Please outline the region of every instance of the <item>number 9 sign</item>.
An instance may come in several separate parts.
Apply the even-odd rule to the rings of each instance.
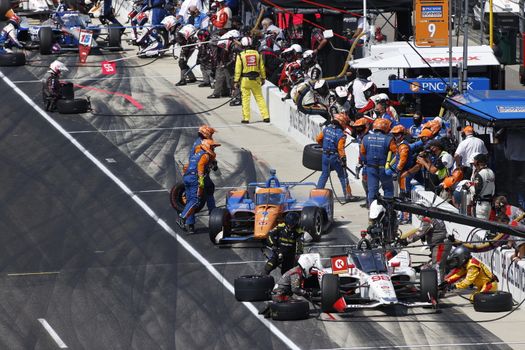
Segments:
[[[448,21],[448,0],[415,0],[415,45],[419,47],[444,47],[448,46],[448,36],[449,32]]]

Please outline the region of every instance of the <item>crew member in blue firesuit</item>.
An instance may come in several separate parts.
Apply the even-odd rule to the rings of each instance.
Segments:
[[[151,22],[152,26],[161,28],[161,22],[167,14],[164,6],[167,2],[164,0],[144,0],[143,5],[141,12],[145,12],[146,11],[151,10]]]
[[[336,114],[331,123],[320,132],[316,139],[317,143],[321,145],[323,149],[322,162],[322,173],[317,184],[317,188],[324,188],[332,170],[335,170],[340,180],[343,191],[343,195],[346,202],[352,202],[361,200],[357,197],[352,196],[351,188],[348,180],[348,176],[346,170],[346,157],[345,148],[346,136],[344,132],[345,128],[349,125],[350,121],[347,115],[343,113]]]
[[[380,183],[383,190],[384,197],[392,198],[394,194],[393,177],[385,172],[385,164],[390,161],[391,156],[396,153],[397,147],[393,136],[389,134],[390,128],[390,120],[379,118],[374,121],[372,128],[374,132],[366,135],[363,140],[360,147],[361,160],[363,161],[366,168],[368,184],[368,204],[377,198],[379,190]]]
[[[6,25],[5,25],[0,33],[0,54],[11,53],[10,48],[13,47],[23,48],[23,45],[18,41],[17,36],[18,30],[21,22],[21,18],[15,14],[12,14],[9,18]]]
[[[214,149],[221,145],[210,138],[202,141],[201,145],[197,147],[197,151],[191,156],[187,167],[184,173],[183,179],[185,187],[186,199],[186,204],[183,211],[179,216],[177,223],[181,228],[186,229],[187,224],[189,233],[194,233],[195,215],[199,202],[204,194],[205,186],[205,178],[210,171],[214,160],[216,159],[216,155]]]

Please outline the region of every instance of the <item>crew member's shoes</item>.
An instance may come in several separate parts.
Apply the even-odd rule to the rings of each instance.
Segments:
[[[181,229],[186,230],[185,223],[185,219],[179,216],[176,221],[177,224]]]
[[[242,120],[241,123],[246,124],[250,123],[249,122],[249,120]]]
[[[182,86],[187,85],[187,82],[184,80],[180,80],[179,82],[174,85],[177,86]]]
[[[188,227],[188,233],[190,234],[194,234],[195,232],[195,226],[193,224],[189,224]]]
[[[216,99],[221,97],[222,96],[218,95],[213,94],[207,97],[209,99]]]
[[[265,318],[271,318],[271,312],[270,303],[265,303],[264,307],[260,310],[259,310],[258,314],[260,315],[264,315]]]
[[[187,79],[187,83],[194,83],[198,80],[195,78],[191,78],[193,79]]]
[[[238,99],[236,99],[232,100],[229,104],[231,106],[238,106],[242,105],[242,101]]]
[[[265,118],[264,117],[263,122],[268,123],[270,123],[270,118]]]
[[[345,198],[345,202],[348,203],[353,202],[357,202],[363,200],[363,198],[362,197],[350,195]]]
[[[212,85],[209,83],[203,83],[205,82],[198,84],[198,87],[209,87]]]
[[[224,93],[220,95],[222,96],[220,97],[232,97],[231,93]]]
[[[368,207],[367,203],[364,203],[359,206],[362,208],[368,208]]]

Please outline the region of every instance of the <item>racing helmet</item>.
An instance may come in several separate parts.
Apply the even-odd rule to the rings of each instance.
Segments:
[[[468,125],[464,127],[462,131],[465,135],[472,135],[474,134],[474,130],[472,126]]]
[[[334,120],[343,128],[345,128],[349,125],[350,121],[349,117],[345,114],[347,113],[339,113],[334,116]]]
[[[378,118],[374,121],[373,126],[373,130],[377,130],[382,132],[386,134],[390,131],[391,122],[389,120],[382,118]]]
[[[169,33],[173,27],[174,28],[175,27],[177,23],[177,18],[176,20],[175,16],[169,15],[171,16],[167,16],[160,22]]]
[[[368,119],[364,117],[363,117],[356,120],[353,126],[356,128],[361,127],[366,127],[368,123]]]
[[[248,48],[252,47],[252,42],[253,44],[252,38],[248,36],[244,36],[241,40],[241,46],[244,48]]]
[[[300,216],[299,213],[295,212],[288,212],[285,217],[284,220],[285,224],[287,228],[292,229],[299,225],[300,220]]]
[[[433,136],[432,132],[430,131],[432,130],[427,129],[423,129],[418,136],[418,138],[426,137],[429,138]]]
[[[322,96],[326,96],[329,92],[329,90],[328,85],[324,79],[323,79],[316,81],[314,85],[314,90]]]
[[[211,139],[213,135],[216,131],[217,130],[207,125],[203,125],[199,127],[198,132],[204,139]]]
[[[455,184],[456,182],[453,176],[447,176],[443,181],[443,187],[444,189],[448,189],[452,188]]]
[[[9,18],[8,22],[12,24],[14,27],[18,29],[20,25],[21,21],[21,18],[17,15],[13,13]]]
[[[451,253],[449,255],[446,261],[447,268],[451,269],[460,267],[467,263],[470,258],[471,258],[471,254],[470,250],[466,247],[462,245],[453,249]]]
[[[303,51],[301,46],[298,44],[293,44],[289,47],[294,51],[295,51],[296,54],[302,54]]]
[[[392,134],[403,134],[407,131],[406,130],[403,125],[399,124],[399,125],[394,126],[391,131]]]
[[[346,86],[337,86],[335,89],[336,96],[339,98],[344,98],[345,100],[348,96],[348,90]]]
[[[68,71],[68,68],[61,62],[57,60],[56,60],[52,62],[49,67],[50,68],[50,72],[57,74],[61,74],[59,73],[64,72]]]
[[[188,40],[189,40],[191,36],[195,34],[196,30],[194,26],[190,24],[185,24],[177,33],[180,39],[181,38],[187,41]]]
[[[303,271],[305,277],[309,277],[311,274],[311,269],[315,267],[316,268],[321,269],[321,266],[318,265],[318,254],[301,254],[298,260],[298,264],[302,267]]]
[[[210,32],[206,29],[201,29],[197,32],[197,36],[200,42],[201,41],[205,41],[209,40],[210,36]]]
[[[314,65],[316,60],[316,55],[314,51],[312,50],[306,50],[302,55],[303,61],[305,65],[305,66],[309,67]]]
[[[219,146],[221,146],[221,144],[216,142],[212,139],[204,139],[201,144],[201,148],[207,153],[213,156],[215,156],[215,154],[214,149]]]

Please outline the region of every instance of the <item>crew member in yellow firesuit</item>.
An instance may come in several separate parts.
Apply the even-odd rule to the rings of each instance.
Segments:
[[[458,246],[452,251],[447,259],[447,268],[453,269],[440,285],[441,289],[448,285],[450,289],[458,288],[459,289],[465,289],[472,285],[473,285],[478,289],[470,295],[470,301],[473,302],[474,294],[498,291],[497,278],[488,267],[478,260],[471,256],[470,250],[464,246]],[[458,283],[457,281],[461,279]]]
[[[243,116],[242,123],[249,123],[250,117],[250,99],[252,92],[254,96],[264,122],[270,122],[270,119],[267,107],[263,97],[261,88],[265,81],[266,77],[264,62],[258,51],[254,50],[252,44],[252,39],[249,37],[242,37],[241,42],[243,50],[236,58],[234,81],[236,89],[240,85],[242,100],[242,110]]]

